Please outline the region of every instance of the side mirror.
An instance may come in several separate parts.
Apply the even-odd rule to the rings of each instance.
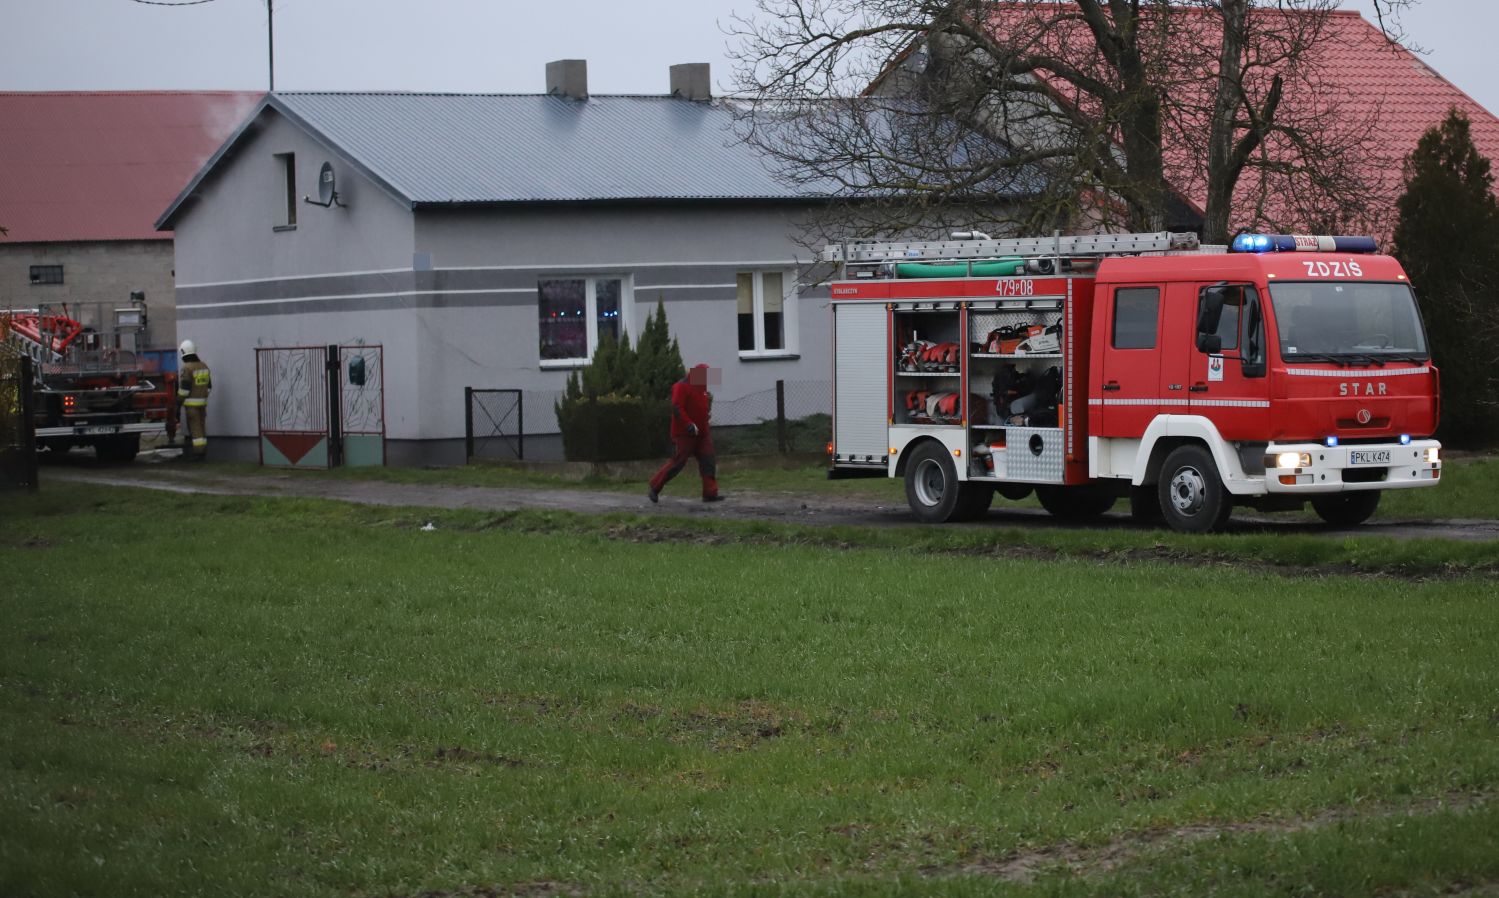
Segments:
[[[1243,375],[1248,378],[1258,378],[1266,376],[1267,368],[1263,344],[1264,340],[1263,320],[1257,296],[1253,291],[1249,291],[1246,304],[1245,319],[1242,323],[1244,330],[1244,348],[1242,366]]]
[[[1217,333],[1223,309],[1227,298],[1225,285],[1216,285],[1204,289],[1201,294],[1197,324],[1197,331],[1199,335]]]
[[[1219,284],[1201,290],[1196,328],[1196,344],[1199,351],[1209,354],[1221,353],[1222,339],[1217,333],[1221,321],[1222,313],[1227,301],[1227,289],[1225,285]]]

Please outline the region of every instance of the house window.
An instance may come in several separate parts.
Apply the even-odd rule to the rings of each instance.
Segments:
[[[29,270],[29,281],[33,285],[64,284],[63,265],[32,265]]]
[[[538,315],[541,362],[584,363],[591,357],[601,336],[621,337],[629,332],[626,315],[630,287],[624,278],[616,277],[543,278],[538,284]]]
[[[1156,346],[1159,299],[1159,287],[1143,288],[1121,288],[1116,291],[1115,299],[1112,346],[1117,349],[1150,349]]]
[[[294,228],[297,223],[297,197],[295,157],[294,153],[274,154],[277,161],[279,179],[284,185],[284,209],[277,219],[275,227]]]
[[[771,355],[785,355],[795,352],[796,302],[792,276],[780,271],[738,272],[736,279],[738,335],[740,356]]]

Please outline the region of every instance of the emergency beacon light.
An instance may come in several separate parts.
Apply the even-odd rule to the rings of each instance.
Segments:
[[[1241,234],[1234,239],[1230,251],[1243,253],[1288,252],[1300,251],[1315,252],[1336,252],[1362,254],[1378,253],[1375,238],[1363,236],[1266,235],[1262,234]]]

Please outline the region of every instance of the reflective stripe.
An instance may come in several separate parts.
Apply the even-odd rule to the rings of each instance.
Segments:
[[[1110,399],[1089,398],[1089,406],[1123,407],[1128,406],[1150,406],[1155,405],[1177,407],[1187,406],[1269,408],[1271,403],[1267,400],[1233,400],[1154,398],[1132,399]]]
[[[1424,374],[1432,369],[1426,368],[1381,369],[1375,370],[1362,369],[1358,370],[1340,369],[1336,370],[1287,368],[1286,373],[1292,376],[1351,378],[1360,377],[1386,377]]]
[[[182,405],[185,407],[206,407],[208,400],[205,398],[191,398],[183,400]]]
[[[185,398],[190,395],[190,391],[185,389],[179,389],[177,394],[179,398]]]
[[[192,442],[193,448],[201,448],[206,446],[209,441],[205,438],[194,438]]]

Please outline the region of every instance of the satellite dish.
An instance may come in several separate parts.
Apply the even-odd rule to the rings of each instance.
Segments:
[[[326,205],[331,203],[336,195],[335,186],[335,175],[331,163],[325,161],[321,167],[318,179],[319,200]]]
[[[342,208],[347,208],[340,200],[336,187],[336,181],[334,172],[331,162],[324,162],[320,169],[318,179],[318,200],[314,200],[309,197],[304,197],[304,201],[310,204],[328,207],[336,205]]]

